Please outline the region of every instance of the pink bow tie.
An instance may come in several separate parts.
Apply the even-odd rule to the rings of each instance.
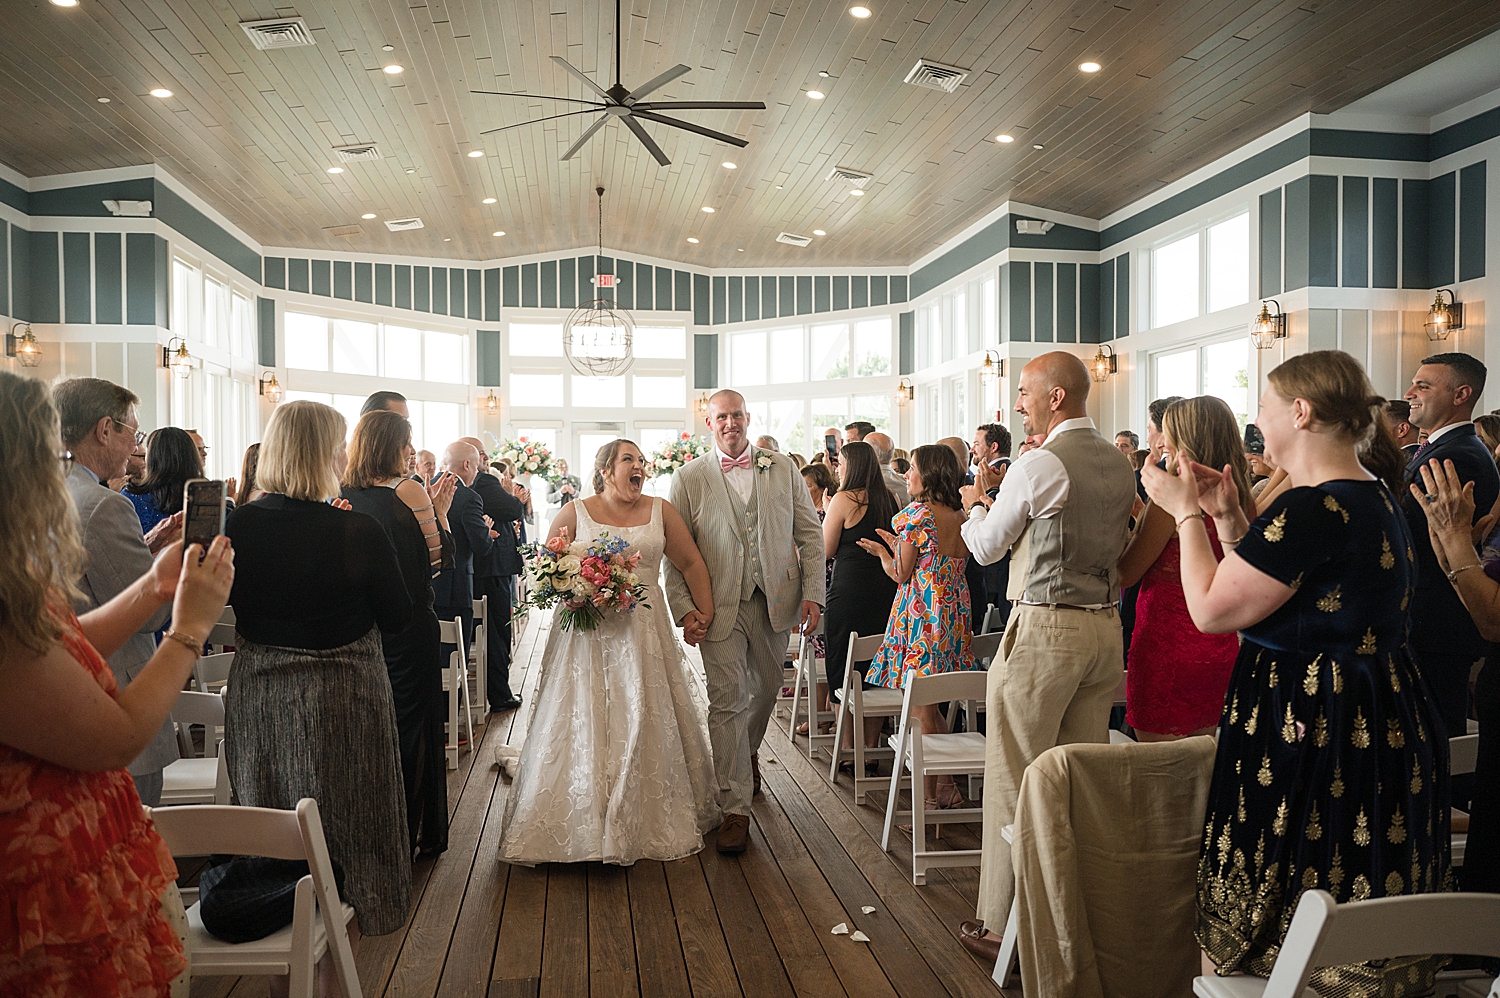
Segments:
[[[747,447],[738,458],[730,458],[721,454],[720,459],[722,471],[727,472],[732,469],[739,468],[748,470],[751,468],[752,456],[752,449]]]

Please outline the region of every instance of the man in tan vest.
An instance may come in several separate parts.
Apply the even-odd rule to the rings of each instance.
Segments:
[[[1122,634],[1116,604],[1119,597],[1116,565],[1126,543],[1136,480],[1128,459],[1098,432],[1085,410],[1091,376],[1083,363],[1070,353],[1052,351],[1029,362],[1020,374],[1017,404],[1027,436],[1044,439],[1040,446],[1021,455],[1008,469],[993,501],[986,494],[989,474],[960,491],[970,516],[961,533],[974,559],[985,565],[1012,553],[1008,598],[1014,603],[1000,651],[989,667],[982,859],[976,922],[964,922],[960,938],[973,953],[994,962],[1015,889],[1010,850],[1000,831],[1013,820],[1021,779],[1028,764],[1057,744],[1107,741],[1108,716],[1122,671]]]

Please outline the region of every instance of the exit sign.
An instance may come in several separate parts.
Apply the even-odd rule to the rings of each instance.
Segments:
[[[596,288],[615,288],[615,275],[611,274],[598,274],[595,279]]]

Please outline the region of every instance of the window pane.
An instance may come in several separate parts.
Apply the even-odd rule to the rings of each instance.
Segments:
[[[201,304],[202,300],[201,275],[198,269],[182,260],[174,258],[172,265],[172,293],[170,325],[175,335],[196,338],[201,337],[202,323]]]
[[[586,407],[624,407],[626,403],[625,377],[621,376],[611,377],[595,377],[574,374],[572,378],[572,404],[573,408]],[[560,399],[552,404],[560,404]]]
[[[377,374],[376,361],[376,324],[337,319],[333,323],[333,338],[332,369],[338,373],[373,376]]]
[[[333,396],[329,393],[324,393],[290,390],[286,390],[283,397],[285,401],[307,400],[317,402],[326,405],[333,405]]]
[[[634,395],[633,404],[637,407],[685,407],[686,388],[684,376],[650,376],[636,375],[634,379],[633,391]],[[575,392],[579,389],[575,381]]]
[[[1246,303],[1249,299],[1249,216],[1247,212],[1208,229],[1209,267],[1208,308],[1210,312]]]
[[[944,359],[950,359],[961,354],[968,352],[968,305],[966,292],[958,292],[953,297],[953,318],[951,335],[948,340],[948,351]]]
[[[204,341],[211,345],[224,348],[230,348],[229,309],[229,288],[224,284],[211,278],[206,278],[204,284]]]
[[[1153,297],[1155,312],[1154,326],[1162,326],[1196,317],[1199,313],[1199,234],[1195,233],[1187,237],[1157,249],[1154,255],[1153,282]]]
[[[685,359],[685,330],[680,327],[659,327],[637,326],[634,331],[633,348],[636,356],[648,358]],[[512,330],[516,329],[513,323]]]
[[[853,410],[850,422],[861,420],[871,422],[880,430],[885,431],[890,429],[890,396],[882,394],[878,395],[854,396],[853,401]]]
[[[563,378],[562,374],[525,374],[511,373],[510,378],[510,401],[513,406],[541,406],[558,407],[562,406]]]
[[[952,421],[949,427],[951,434],[962,437],[967,436],[969,431],[967,414],[966,383],[966,378],[961,376],[951,380],[949,389],[951,402],[950,413]]]
[[[1208,345],[1203,350],[1203,393],[1223,399],[1235,415],[1242,430],[1248,421],[1250,414],[1249,366],[1250,342],[1247,338]]]
[[[942,312],[940,304],[934,304],[927,310],[928,320],[928,327],[926,333],[926,356],[922,366],[934,365],[941,362],[942,322]]]
[[[667,443],[678,439],[683,431],[680,427],[637,427],[634,438],[643,453],[648,459]]]
[[[233,351],[237,356],[252,360],[256,354],[255,347],[256,337],[255,318],[251,301],[248,297],[234,293],[232,300],[232,324],[234,336]]]
[[[1193,397],[1199,394],[1197,382],[1197,350],[1188,350],[1175,353],[1158,355],[1154,359],[1154,376],[1155,383],[1154,398],[1164,398],[1172,396]]]
[[[563,356],[561,324],[514,323],[509,326],[509,349],[511,354],[517,356]]]
[[[855,326],[854,352],[855,356],[855,375],[861,377],[886,375],[891,373],[891,320],[888,315],[878,318],[860,321]]]
[[[463,335],[429,331],[425,331],[425,365],[424,374],[426,380],[460,384],[467,383],[465,356],[466,339]]]
[[[413,377],[421,371],[422,351],[422,335],[420,330],[406,327],[387,325],[384,328],[383,373],[387,376]]]
[[[995,279],[991,278],[984,281],[981,286],[981,319],[983,326],[984,343],[991,345],[999,342],[997,285]]]
[[[803,326],[773,330],[769,333],[770,341],[770,368],[771,382],[779,384],[790,383],[799,383],[805,380],[804,360],[805,350],[805,339]]]
[[[849,361],[850,347],[848,325],[839,323],[811,327],[812,355],[812,376],[814,380],[845,378],[849,376]]]
[[[418,449],[430,450],[439,455],[446,446],[464,435],[466,428],[464,424],[465,407],[457,403],[435,402],[420,402],[423,413],[422,442],[417,444]]]
[[[828,429],[836,429],[842,438],[843,428],[849,421],[849,401],[847,397],[812,399],[812,429],[815,437],[810,446],[815,449],[822,449],[824,437]]]
[[[766,383],[766,334],[762,331],[736,334],[730,338],[731,349],[730,366],[732,383],[741,386],[761,385]]]
[[[320,371],[328,371],[328,321],[322,317],[288,311],[285,316],[286,363],[288,367]]]
[[[783,453],[798,453],[806,457],[811,455],[813,447],[805,428],[805,406],[802,400],[771,401],[763,428],[755,436],[765,433],[777,439]]]
[[[359,420],[366,396],[335,394],[332,398],[332,406],[344,416],[346,421],[346,439],[352,436],[355,427]]]

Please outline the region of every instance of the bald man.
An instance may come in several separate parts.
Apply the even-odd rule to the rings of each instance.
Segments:
[[[441,461],[441,470],[453,473],[459,480],[447,515],[454,542],[454,555],[451,567],[443,569],[434,581],[434,610],[440,620],[460,620],[465,641],[472,641],[475,566],[484,564],[493,550],[491,523],[480,496],[472,487],[479,472],[481,456],[472,445],[461,440],[447,445]],[[443,646],[443,661],[447,662],[452,646]]]
[[[898,509],[905,507],[910,501],[905,478],[891,468],[894,452],[894,444],[892,438],[883,432],[877,431],[864,436],[864,442],[869,443],[874,450],[881,469],[882,476],[888,487],[896,498]]]
[[[494,544],[488,554],[473,558],[474,599],[488,597],[488,632],[485,688],[490,711],[499,712],[520,707],[520,698],[513,693],[509,681],[512,630],[511,623],[515,577],[524,569],[518,548],[516,524],[525,514],[523,500],[505,489],[498,475],[481,470],[468,485],[481,499],[483,514],[491,520],[489,535]],[[473,437],[462,437],[460,442],[470,445],[483,460],[482,442]]]
[[[989,668],[982,860],[977,922],[963,922],[960,939],[975,954],[994,962],[1015,889],[1011,856],[1000,830],[1012,823],[1022,774],[1034,759],[1057,744],[1108,741],[1108,716],[1122,671],[1122,631],[1116,607],[1119,595],[1116,565],[1125,545],[1135,486],[1134,472],[1125,456],[1099,433],[1085,411],[1091,376],[1082,361],[1061,350],[1036,357],[1021,372],[1015,409],[1022,414],[1025,434],[1041,438],[1040,446],[1020,456],[1008,469],[993,500],[987,494],[988,468],[960,492],[970,516],[961,533],[976,562],[988,565],[1011,553],[1008,594],[1014,605],[1002,649]]]

